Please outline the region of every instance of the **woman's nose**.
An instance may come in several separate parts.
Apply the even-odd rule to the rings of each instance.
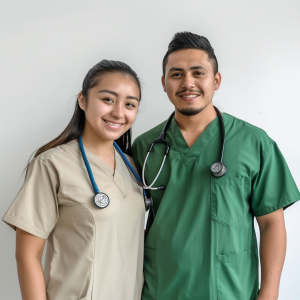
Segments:
[[[112,116],[119,119],[123,117],[124,117],[124,109],[121,105],[118,105],[114,106],[114,107],[111,113]]]

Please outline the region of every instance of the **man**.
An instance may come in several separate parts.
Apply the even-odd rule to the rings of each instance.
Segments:
[[[189,32],[176,33],[163,60],[162,86],[175,108],[175,114],[166,131],[166,139],[170,145],[170,151],[166,158],[164,165],[153,187],[165,186],[165,190],[159,189],[150,191],[154,203],[153,214],[149,215],[146,233],[144,271],[145,282],[142,296],[142,300],[183,300],[187,299],[216,300],[272,300],[278,298],[279,283],[285,255],[286,238],[283,209],[300,199],[299,192],[283,157],[276,144],[264,131],[226,113],[222,114],[225,127],[225,145],[223,162],[227,169],[226,173],[220,177],[212,176],[211,165],[219,160],[222,141],[222,122],[214,108],[212,101],[215,90],[219,89],[221,81],[217,60],[212,47],[206,38]],[[143,165],[150,143],[158,138],[165,124],[163,123],[138,137],[133,144],[133,153],[138,170],[142,174]],[[154,146],[145,166],[145,180],[149,186],[158,173],[165,150],[164,144],[159,143]],[[260,230],[261,287],[259,291],[258,262],[258,253],[256,237],[253,222],[255,216]]]

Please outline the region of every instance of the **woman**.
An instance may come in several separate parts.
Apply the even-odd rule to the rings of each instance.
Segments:
[[[144,222],[145,210],[141,190],[113,145],[114,140],[126,154],[131,154],[131,126],[136,116],[141,96],[141,86],[136,73],[127,65],[122,62],[103,60],[92,68],[87,74],[83,82],[83,87],[78,97],[74,114],[66,129],[55,139],[39,149],[27,169],[25,182],[11,206],[2,219],[17,231],[16,254],[19,279],[23,300],[53,300],[114,299],[131,300],[140,298],[142,286],[142,271]],[[93,202],[94,192],[79,146],[80,139],[83,143],[84,150],[95,180],[101,192],[107,195],[110,200],[102,206]],[[42,269],[41,258],[46,239],[48,239],[44,275]]]

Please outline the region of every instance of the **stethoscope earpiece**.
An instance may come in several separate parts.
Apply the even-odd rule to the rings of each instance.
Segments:
[[[211,165],[211,171],[213,176],[216,177],[221,177],[225,174],[227,170],[225,165],[223,163],[219,162],[216,162]]]
[[[164,190],[165,188],[165,186],[161,186],[156,188],[159,190]]]

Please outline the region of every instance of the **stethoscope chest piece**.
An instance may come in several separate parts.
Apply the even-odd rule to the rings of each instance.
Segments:
[[[145,210],[148,211],[149,209],[149,208],[153,207],[153,201],[152,197],[147,197],[145,194],[144,196]]]
[[[100,193],[96,193],[94,197],[94,202],[97,207],[102,208],[106,208],[109,204],[110,202],[109,198],[105,193],[99,192]]]
[[[220,162],[216,162],[211,165],[211,171],[213,176],[218,177],[222,177],[226,172],[227,171],[226,166],[222,163]]]

